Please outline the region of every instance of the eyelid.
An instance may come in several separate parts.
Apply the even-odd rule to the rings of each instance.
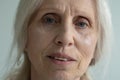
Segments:
[[[42,18],[43,18],[50,15],[51,16],[57,20],[58,20],[59,23],[60,19],[60,18],[58,14],[54,13],[47,13],[45,14],[44,14]]]
[[[75,20],[74,18],[75,21],[81,19],[85,20],[86,22],[87,20],[87,25],[91,27],[92,26],[90,21],[87,17],[81,16],[77,16]]]

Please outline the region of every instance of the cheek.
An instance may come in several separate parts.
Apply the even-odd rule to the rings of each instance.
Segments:
[[[27,47],[28,48],[32,49],[32,50],[40,48],[41,49],[40,47],[44,46],[43,45],[42,43],[44,43],[43,39],[42,41],[43,37],[40,31],[36,29],[37,30],[31,29],[30,29],[28,33]],[[42,46],[40,46],[41,44]]]
[[[78,38],[80,39],[76,41],[79,41],[77,43],[78,49],[80,53],[83,58],[89,58],[93,57],[94,51],[95,51],[96,43],[97,40],[95,36],[93,35],[89,35],[89,36]]]
[[[33,66],[34,64],[34,68],[35,66],[37,70],[37,66],[40,66],[38,64],[42,63],[41,62],[41,55],[42,55],[40,51],[42,50],[42,46],[39,45],[44,45],[40,43],[42,43],[42,40],[40,38],[39,32],[35,32],[34,28],[33,30],[30,29],[28,33],[27,47],[27,53],[30,61]]]
[[[79,38],[78,42],[79,40],[79,42],[77,46],[78,46],[78,48],[81,58],[81,62],[80,65],[81,63],[84,67],[88,65],[89,65],[89,64],[91,60],[94,56],[94,53],[96,45],[97,39],[95,35],[87,35],[89,36]]]
[[[94,54],[95,49],[96,45],[96,38],[92,36],[89,37],[87,37],[84,41],[85,46],[86,44],[85,48],[87,52],[87,56],[88,55],[92,54],[90,55]]]
[[[28,54],[28,56],[32,64],[39,66],[40,65],[37,65],[42,63],[42,57],[45,55],[43,54],[42,54],[46,48],[47,48],[49,43],[50,43],[50,36],[49,38],[50,34],[45,33],[43,30],[38,27],[36,27],[30,26],[28,29],[28,35],[27,39],[26,50]]]
[[[30,27],[28,30],[28,34],[27,47],[28,49],[34,51],[36,54],[36,52],[40,52],[44,50],[46,47],[47,49],[48,44],[50,43],[52,38],[50,33],[46,32],[45,33],[45,29],[44,31],[41,27],[34,26],[36,27],[32,27],[35,25],[31,26]]]
[[[78,67],[78,68],[80,71],[81,72],[86,72],[87,69],[90,63],[92,58],[94,57],[94,53],[96,44],[96,38],[92,36],[90,36],[88,37],[79,39],[79,45],[77,45],[78,47],[80,57],[80,61]]]

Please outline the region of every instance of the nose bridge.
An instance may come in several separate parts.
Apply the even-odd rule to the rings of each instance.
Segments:
[[[72,39],[73,34],[72,36],[72,31],[70,27],[63,27],[59,32],[59,37],[60,37],[67,40],[69,39],[69,41],[71,37]]]
[[[58,34],[57,34],[55,42],[59,45],[69,46],[74,44],[73,33],[72,27],[69,25],[68,25],[65,23],[58,32]]]

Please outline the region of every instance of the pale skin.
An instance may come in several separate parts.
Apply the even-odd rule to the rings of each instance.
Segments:
[[[95,6],[94,0],[43,0],[43,2],[39,9],[39,10],[33,21],[32,21],[28,27],[28,34],[26,46],[26,51],[28,56],[31,63],[31,80],[80,80],[81,76],[86,72],[88,68],[92,58],[94,58],[94,53],[97,41],[97,29],[95,15]],[[57,59],[55,59],[48,57],[48,55],[52,55],[53,57],[53,54],[61,54],[62,58],[59,56],[57,56]],[[74,59],[73,61],[69,61],[66,57],[62,57],[66,55]]]

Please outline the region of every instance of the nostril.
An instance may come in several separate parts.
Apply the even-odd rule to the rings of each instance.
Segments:
[[[73,43],[69,43],[69,46],[73,45],[71,44]]]
[[[60,45],[66,45],[71,46],[73,44],[71,43],[65,44],[62,42],[61,41],[57,41],[57,44]]]
[[[63,38],[62,38],[58,37],[60,38],[57,37],[54,42],[56,45],[61,46],[72,46],[73,44],[73,43],[70,39],[66,38],[65,39]]]
[[[62,42],[60,41],[56,42],[59,44],[62,44]]]

